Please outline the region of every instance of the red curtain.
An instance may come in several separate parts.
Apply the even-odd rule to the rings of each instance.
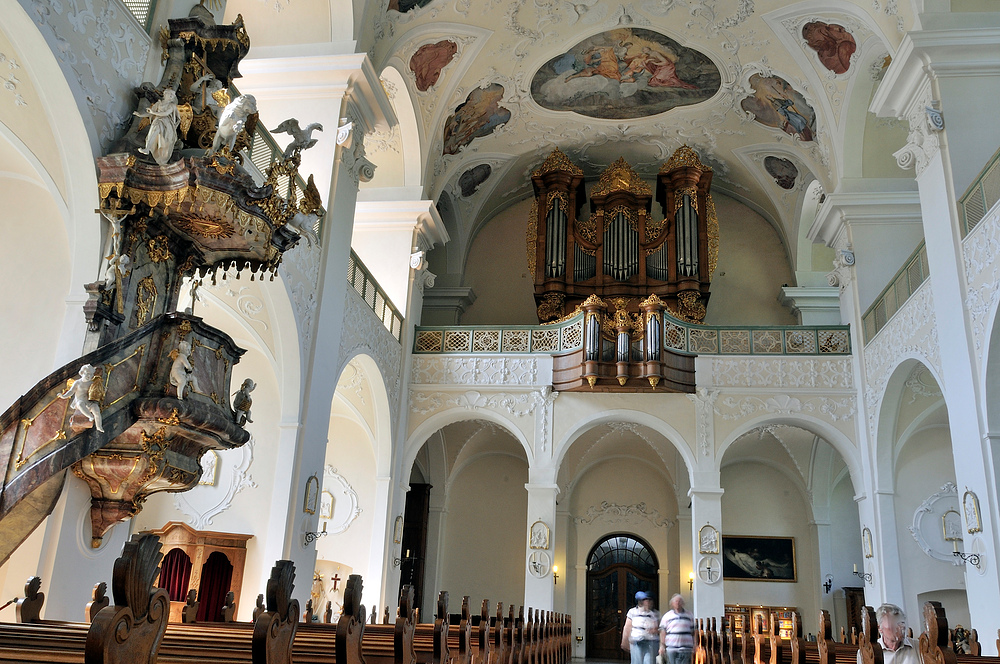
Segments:
[[[171,601],[186,601],[186,596],[188,592],[192,563],[189,557],[182,549],[174,548],[162,559],[159,587],[167,590]]]
[[[222,622],[222,609],[227,594],[230,590],[233,568],[231,563],[223,553],[216,551],[209,556],[202,569],[198,600],[200,604],[197,618],[197,622]]]

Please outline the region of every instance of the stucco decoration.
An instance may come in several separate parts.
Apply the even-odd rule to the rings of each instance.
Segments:
[[[311,246],[301,242],[285,254],[279,269],[279,273],[286,288],[296,319],[300,349],[303,357],[307,355],[310,348],[313,334],[313,318],[317,303],[316,295],[319,273],[319,263],[321,248],[317,245]]]
[[[984,217],[980,222],[963,241],[963,257],[967,284],[966,307],[970,315],[970,319],[977,358],[982,362],[993,320],[992,316],[1000,297],[1000,214],[1000,208],[995,207],[992,213]]]
[[[719,387],[748,388],[818,388],[834,390],[849,390],[854,388],[853,374],[849,358],[828,359],[758,358],[711,358],[712,386]]]
[[[714,438],[714,419],[713,415],[715,404],[719,394],[718,390],[699,388],[694,395],[686,395],[695,404],[696,416],[696,426],[699,452],[706,457],[710,457]]]
[[[959,512],[960,508],[956,484],[948,482],[936,492],[925,499],[915,511],[912,524],[908,529],[923,552],[931,558],[959,566],[965,565],[959,557],[953,555],[954,544],[945,540],[945,532],[942,525],[942,517],[949,511]],[[958,528],[958,536],[961,536],[962,527]]]
[[[339,350],[340,366],[350,358],[361,353],[366,354],[373,358],[385,383],[394,423],[398,414],[402,351],[400,344],[385,327],[381,321],[362,299],[354,288],[347,287],[341,341]]]
[[[822,396],[818,397],[798,397],[785,394],[779,394],[769,397],[747,396],[742,397],[728,396],[722,399],[714,411],[725,420],[740,420],[762,413],[782,415],[805,413],[821,416],[836,422],[852,419],[857,412],[856,399],[852,396],[834,398]]]
[[[249,471],[253,458],[255,440],[252,436],[250,441],[240,448],[218,451],[215,471],[217,480],[214,485],[200,484],[190,491],[174,494],[174,507],[187,517],[188,523],[195,529],[204,529],[212,525],[214,518],[230,508],[236,495],[243,490],[256,488],[257,485]]]
[[[43,35],[57,58],[66,77],[77,90],[81,113],[91,121],[101,145],[106,148],[117,136],[119,129],[130,118],[135,89],[140,83],[152,41],[122,4],[111,0],[64,0],[60,2],[45,2],[35,0],[30,3],[30,10]]]
[[[524,417],[533,413],[540,407],[544,408],[550,405],[554,394],[549,387],[537,391],[516,393],[468,391],[461,393],[427,392],[415,390],[410,390],[410,409],[412,413],[420,415],[452,408],[475,410],[489,409],[506,412],[515,417]]]
[[[875,441],[877,415],[886,387],[893,372],[903,360],[913,357],[920,358],[934,370],[936,376],[941,376],[941,364],[933,298],[928,277],[865,348],[864,355],[866,384],[864,391],[870,438]]]
[[[940,140],[938,133],[943,127],[943,116],[937,108],[938,103],[934,100],[929,81],[925,81],[922,91],[910,105],[901,119],[908,120],[909,130],[906,145],[893,154],[899,167],[905,170],[914,169],[918,177],[940,150]]]
[[[337,472],[335,467],[328,464],[324,470],[323,490],[332,494],[332,515],[329,519],[327,526],[327,532],[333,535],[344,533],[363,511],[359,503],[359,498],[357,493],[346,478]]]
[[[476,357],[422,356],[413,356],[411,375],[411,384],[442,385],[533,385],[537,383],[538,373],[537,359],[532,358]]]
[[[705,55],[691,48],[686,48],[663,34],[642,28],[621,27],[589,37],[543,65],[535,74],[531,82],[532,98],[545,108],[558,111],[569,111],[600,119],[630,119],[663,113],[675,107],[699,103],[712,97],[721,88],[721,75],[715,64]]]
[[[642,502],[630,505],[623,505],[604,501],[598,506],[590,506],[583,516],[575,518],[576,524],[587,525],[597,522],[604,522],[616,525],[639,525],[645,522],[651,524],[655,527],[669,529],[676,525],[674,521],[660,514],[658,510],[647,508],[646,503]]]
[[[21,81],[18,77],[18,71],[20,66],[16,59],[0,52],[0,80],[3,90],[13,95],[15,105],[20,106],[27,106],[27,102],[18,90]]]
[[[912,393],[908,403],[915,403],[918,398],[923,397],[933,398],[942,396],[942,392],[938,388],[936,382],[927,369],[923,364],[918,364],[913,370],[905,382],[905,386]]]

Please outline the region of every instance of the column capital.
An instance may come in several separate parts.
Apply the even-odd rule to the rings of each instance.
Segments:
[[[719,487],[693,487],[687,493],[688,497],[709,498],[713,496],[718,496],[720,497],[724,494],[725,490]]]
[[[556,494],[561,490],[558,484],[544,483],[535,483],[529,482],[524,485],[526,490],[530,492],[536,491],[540,493],[546,491],[550,491]]]
[[[427,251],[437,245],[444,245],[450,240],[450,236],[433,201],[424,199],[412,200],[387,200],[376,198],[375,190],[361,190],[355,211],[355,232],[383,232],[410,231],[414,233],[413,248],[419,251]]]

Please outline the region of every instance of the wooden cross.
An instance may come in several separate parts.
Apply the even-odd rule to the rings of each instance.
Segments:
[[[331,579],[332,583],[332,587],[335,592],[338,588],[338,584],[341,579],[338,574],[334,574]]]

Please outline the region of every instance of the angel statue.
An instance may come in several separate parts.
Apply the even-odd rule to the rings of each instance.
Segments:
[[[139,152],[151,155],[158,165],[163,166],[168,163],[173,152],[177,139],[177,131],[180,121],[176,95],[173,89],[169,88],[162,91],[162,98],[148,107],[145,111],[134,111],[135,115],[141,118],[140,127],[148,123],[149,127],[144,148],[139,148]]]
[[[257,113],[256,100],[252,95],[241,95],[225,107],[220,116],[218,127],[211,149],[205,154],[210,157],[224,147],[229,151],[233,149],[238,135],[246,127],[249,117]]]
[[[67,389],[58,396],[62,399],[71,398],[70,407],[78,414],[83,416],[93,423],[98,431],[104,432],[100,406],[100,402],[104,397],[103,387],[100,380],[95,381],[95,367],[90,364],[85,364],[80,368],[77,380],[71,379],[67,382]]]
[[[243,381],[241,388],[234,394],[233,404],[233,408],[235,412],[237,425],[242,427],[247,423],[254,422],[250,418],[250,410],[252,406],[252,400],[249,394],[257,387],[252,379],[248,378]]]
[[[170,384],[176,387],[178,400],[183,400],[188,387],[196,391],[201,391],[194,375],[194,369],[189,357],[192,351],[191,342],[184,340],[179,343],[177,348],[169,353],[172,363],[169,376]]]
[[[301,130],[298,120],[293,117],[284,121],[275,128],[271,133],[286,133],[292,136],[293,140],[285,149],[283,153],[283,159],[288,159],[304,150],[311,148],[316,144],[318,139],[310,138],[314,130],[323,131],[322,125],[318,123],[311,123]]]

